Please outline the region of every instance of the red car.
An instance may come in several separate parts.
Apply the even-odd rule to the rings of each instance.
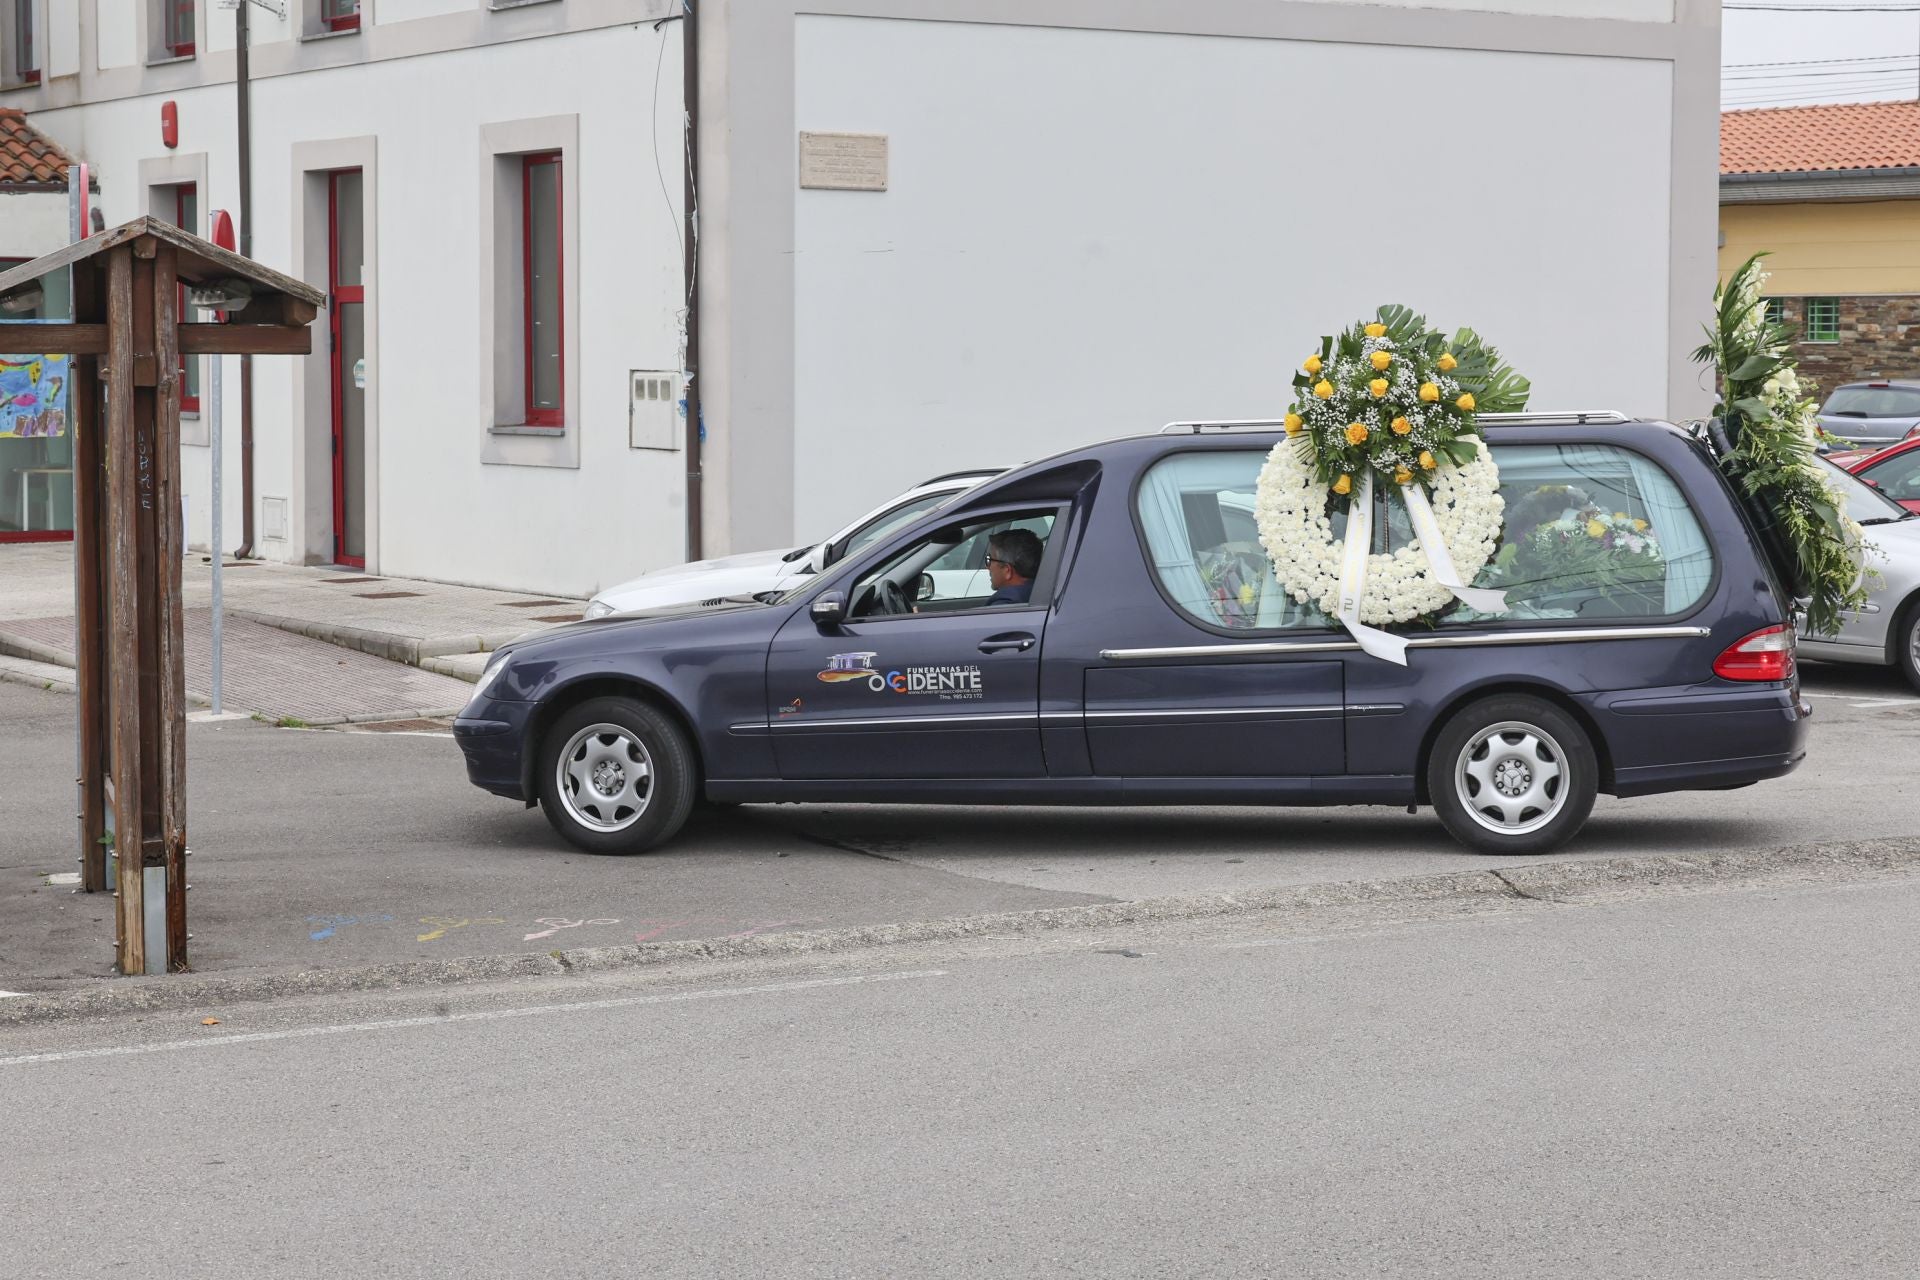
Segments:
[[[1908,510],[1920,514],[1920,438],[1911,438],[1843,463],[1847,469]]]

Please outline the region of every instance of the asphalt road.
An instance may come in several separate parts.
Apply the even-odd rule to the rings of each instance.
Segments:
[[[863,925],[1268,885],[1375,879],[1513,863],[1466,854],[1430,814],[1376,809],[1060,809],[999,807],[763,806],[700,816],[670,848],[636,859],[593,858],[559,842],[541,815],[470,788],[449,737],[286,730],[245,722],[191,725],[188,730],[192,962],[202,972],[235,973],[708,937],[816,926]],[[1916,832],[1911,809],[1893,802],[1897,781],[1920,774],[1920,701],[1889,671],[1810,667],[1806,685],[1816,709],[1809,762],[1790,777],[1738,791],[1599,801],[1584,835],[1554,860],[1755,848]],[[73,893],[48,877],[73,870],[71,697],[0,683],[0,991],[49,991],[99,978],[110,962],[110,899]]]
[[[197,1014],[0,1028],[1,1276],[279,1276],[1304,1277],[1908,1277],[1920,1270],[1920,1115],[1916,1114],[1920,879],[1552,904],[1508,898],[1475,912],[1253,925],[1249,918],[1145,935],[1129,946],[1018,942],[687,982],[647,974],[238,1008],[210,1027]]]

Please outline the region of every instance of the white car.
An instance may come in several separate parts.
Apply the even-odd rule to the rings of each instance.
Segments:
[[[807,575],[818,573],[894,530],[950,501],[954,497],[1002,473],[1002,468],[983,468],[945,474],[916,485],[821,542],[793,549],[752,552],[695,562],[653,571],[599,592],[590,601],[584,615],[589,619],[626,612],[710,601],[717,605],[728,598],[789,589]]]

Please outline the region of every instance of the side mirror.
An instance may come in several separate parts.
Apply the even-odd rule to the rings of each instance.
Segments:
[[[820,573],[827,565],[827,558],[829,551],[829,544],[823,543],[812,547],[805,558],[805,571],[811,573]]]
[[[844,593],[837,591],[829,591],[816,598],[810,605],[810,615],[815,624],[822,628],[839,625],[845,619],[847,608],[847,601]]]
[[[932,599],[936,592],[936,581],[931,573],[922,573],[917,581],[916,600],[923,601]]]

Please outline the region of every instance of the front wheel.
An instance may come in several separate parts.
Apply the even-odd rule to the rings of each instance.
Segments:
[[[1546,700],[1526,695],[1497,695],[1469,705],[1450,718],[1435,743],[1426,767],[1429,796],[1445,827],[1460,842],[1479,852],[1500,855],[1538,855],[1557,849],[1576,834],[1588,816],[1598,789],[1598,761],[1587,734],[1570,716]]]
[[[1896,662],[1903,675],[1911,687],[1920,690],[1920,599],[1908,605],[1904,611],[1894,641]]]
[[[630,699],[609,697],[589,700],[564,712],[545,733],[539,770],[539,797],[544,814],[558,833],[585,851],[602,854],[632,854],[646,851],[670,839],[686,821],[694,800],[695,772],[692,751],[677,724],[661,711]]]

